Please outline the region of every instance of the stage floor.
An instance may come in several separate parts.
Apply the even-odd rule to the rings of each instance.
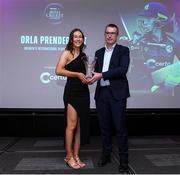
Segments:
[[[63,159],[65,155],[65,152],[63,144],[63,138],[51,137],[37,137],[33,138],[27,137],[20,138],[4,137],[0,137],[0,173],[3,174],[118,174],[118,151],[114,140],[112,158],[111,163],[108,163],[107,166],[101,168],[97,167],[97,162],[101,154],[101,144],[100,137],[91,137],[91,142],[89,145],[85,145],[81,147],[81,155],[82,159],[86,162],[87,166],[83,168],[78,170],[74,170],[70,168],[64,163]],[[129,137],[129,170],[128,174],[180,174],[180,136],[138,136],[134,137]]]

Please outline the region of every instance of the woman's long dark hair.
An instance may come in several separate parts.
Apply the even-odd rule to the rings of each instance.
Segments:
[[[83,42],[81,46],[80,47],[80,53],[82,53],[82,52],[85,48],[86,47],[84,43],[84,39],[85,39],[83,32],[78,28],[76,28],[72,30],[69,36],[69,40],[67,45],[66,46],[66,50],[69,50],[73,55],[73,48],[74,50],[73,45],[73,34],[77,31],[78,31],[82,34]]]

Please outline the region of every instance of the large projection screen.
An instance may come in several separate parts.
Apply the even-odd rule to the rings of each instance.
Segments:
[[[120,34],[118,38],[118,43],[129,47],[131,60],[128,74],[131,96],[128,100],[128,108],[180,108],[180,64],[179,60],[180,56],[180,0],[160,0],[158,5],[155,1],[140,0],[136,1],[128,0],[98,0],[94,1],[82,0],[0,0],[0,108],[64,108],[63,99],[63,92],[66,81],[66,77],[56,76],[54,71],[58,60],[68,41],[68,36],[71,30],[75,28],[79,28],[85,33],[87,47],[85,51],[87,55],[93,56],[96,50],[104,46],[104,29],[107,24],[114,23],[118,25],[120,29]],[[94,96],[95,84],[89,86],[91,99],[91,109],[95,108]],[[153,31],[147,31],[149,27]],[[154,4],[147,4],[152,1]],[[159,38],[157,42],[156,36]],[[158,36],[161,32],[161,37]]]

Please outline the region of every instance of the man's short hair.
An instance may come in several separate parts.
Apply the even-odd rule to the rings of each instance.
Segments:
[[[119,33],[119,29],[117,25],[115,24],[108,24],[105,28],[105,33],[107,28],[107,27],[111,27],[116,28],[117,32],[117,36]]]

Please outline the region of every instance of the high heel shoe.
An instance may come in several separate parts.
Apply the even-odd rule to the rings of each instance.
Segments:
[[[80,160],[79,156],[74,156],[74,159],[78,165],[82,168],[86,166],[86,164]]]
[[[74,156],[69,156],[71,157],[65,157],[64,159],[65,163],[71,168],[76,169],[82,168],[80,166],[73,157]]]

